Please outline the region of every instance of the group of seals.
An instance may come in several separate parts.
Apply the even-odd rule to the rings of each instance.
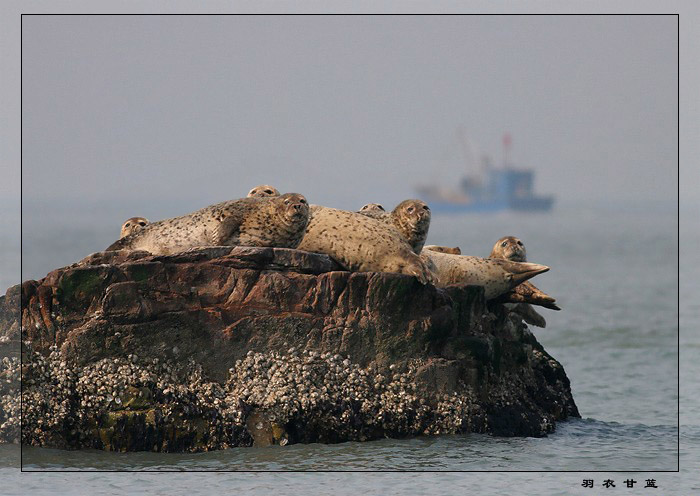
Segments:
[[[445,286],[453,284],[476,284],[484,286],[487,299],[499,297],[513,311],[518,314],[528,323],[541,327],[547,326],[544,318],[535,311],[529,303],[539,305],[559,311],[554,299],[531,284],[527,279],[546,271],[548,267],[535,264],[527,264],[526,250],[521,240],[512,236],[507,236],[498,240],[488,258],[461,256],[461,248],[433,245],[424,245],[430,221],[429,208],[419,200],[406,200],[398,205],[391,213],[387,213],[382,205],[377,203],[367,203],[357,212],[369,217],[382,220],[396,228],[420,256],[436,277],[435,283],[439,286]],[[427,218],[419,219],[412,211],[428,211]]]
[[[559,310],[554,300],[526,280],[550,269],[546,266],[527,262],[525,246],[518,238],[508,236],[497,240],[488,258],[461,255],[459,247],[425,245],[431,219],[430,209],[425,202],[415,199],[404,200],[389,213],[379,203],[368,203],[355,212],[308,204],[302,195],[295,193],[282,194],[272,186],[264,184],[252,188],[245,198],[218,203],[183,216],[151,223],[143,217],[132,217],[123,223],[120,238],[106,250],[145,250],[155,254],[167,255],[203,246],[231,246],[238,245],[284,247],[328,254],[349,271],[392,272],[415,276],[423,284],[432,283],[439,287],[455,284],[475,284],[484,286],[486,299],[499,299],[529,323],[543,327],[547,323],[528,303]]]
[[[143,250],[160,255],[172,254],[203,246],[232,246],[239,245],[296,248],[304,235],[309,219],[309,206],[304,196],[296,193],[288,193],[280,196],[267,198],[251,197],[228,201],[209,206],[186,215],[147,224],[109,246],[106,250]]]

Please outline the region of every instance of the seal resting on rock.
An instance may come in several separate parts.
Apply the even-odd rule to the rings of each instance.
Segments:
[[[121,227],[120,238],[125,237],[137,231],[146,225],[150,223],[149,220],[143,217],[133,217],[126,220]]]
[[[426,240],[429,228],[431,217],[431,213],[430,209],[426,203],[420,200],[412,199],[403,201],[397,205],[391,213],[386,213],[380,204],[368,204],[362,207],[359,213],[372,218],[383,221],[388,224],[393,226],[401,233],[411,246],[415,254],[420,253]]]
[[[148,224],[130,235],[120,239],[108,247],[106,251],[119,250],[144,250],[156,255],[165,255],[182,252],[193,248],[205,246],[235,246],[239,245],[269,247],[296,248],[304,235],[309,219],[309,206],[304,196],[296,193],[288,193],[278,197],[268,198],[253,197],[227,201],[204,208],[184,216],[164,220]]]
[[[304,237],[297,249],[327,254],[348,270],[367,272],[390,272],[416,276],[423,285],[433,281],[433,275],[424,262],[412,251],[411,247],[396,229],[379,220],[354,212],[314,205],[311,208],[311,217]]]
[[[443,287],[455,284],[469,284],[484,286],[486,299],[493,299],[507,292],[528,279],[549,270],[547,266],[531,263],[521,263],[498,259],[487,259],[471,256],[456,255],[428,250],[423,250],[420,256],[429,266],[437,276],[436,287]]]
[[[248,192],[247,197],[273,197],[280,196],[280,192],[275,188],[266,184],[262,184],[264,185],[259,185],[253,188]]]
[[[507,308],[521,316],[525,322],[538,327],[546,328],[546,320],[532,306],[533,304],[556,310],[561,310],[555,303],[555,299],[540,290],[530,282],[526,281],[502,297],[503,303],[515,303],[514,305],[508,304]],[[505,236],[496,241],[490,254],[491,258],[523,262],[527,262],[526,249],[521,240],[513,236]]]
[[[427,245],[423,247],[423,250],[436,251],[434,252],[446,253],[456,255],[461,255],[461,249],[458,247],[452,247],[433,245]]]

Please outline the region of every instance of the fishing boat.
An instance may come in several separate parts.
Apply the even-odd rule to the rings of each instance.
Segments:
[[[508,156],[511,140],[510,136],[506,134],[503,139],[504,147],[504,162],[502,167],[493,167],[487,163],[480,174],[474,174],[463,177],[459,183],[459,189],[445,187],[433,185],[418,185],[416,190],[420,197],[428,203],[433,212],[443,213],[492,212],[507,210],[513,210],[526,212],[551,210],[555,198],[551,195],[538,195],[534,193],[534,170],[516,168],[509,164]]]

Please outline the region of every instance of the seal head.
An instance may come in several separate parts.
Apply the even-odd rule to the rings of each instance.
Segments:
[[[431,219],[431,213],[430,209],[426,203],[420,200],[413,199],[403,201],[397,205],[391,213],[391,218],[395,226],[407,240],[412,247],[415,253],[420,253],[425,243],[427,237]]]
[[[271,186],[266,184],[262,184],[257,186],[253,188],[248,192],[247,197],[273,197],[280,196],[280,192],[275,188]]]
[[[278,197],[282,201],[277,202],[277,208],[281,221],[289,225],[296,225],[301,222],[308,223],[310,212],[310,208],[306,199],[303,195],[296,193],[288,193]]]
[[[127,236],[137,231],[146,225],[150,223],[148,219],[141,217],[133,217],[126,220],[121,227],[120,238]]]
[[[521,240],[513,236],[505,236],[507,237],[500,238],[494,245],[489,258],[505,259],[517,262],[526,262],[526,250]]]
[[[358,213],[362,213],[370,211],[374,211],[385,212],[385,209],[381,204],[377,203],[368,203],[361,207],[361,208]]]
[[[389,224],[391,224],[391,220],[390,213],[387,213],[382,205],[377,203],[367,203],[357,212],[365,216],[376,219],[385,221]]]

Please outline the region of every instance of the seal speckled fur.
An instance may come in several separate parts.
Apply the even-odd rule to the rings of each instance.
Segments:
[[[431,213],[427,204],[420,200],[410,199],[404,201],[397,205],[391,213],[388,213],[375,207],[370,206],[379,204],[368,204],[362,207],[359,213],[361,214],[384,222],[395,227],[404,237],[409,243],[415,253],[420,254],[427,237],[431,218]]]
[[[246,198],[227,201],[210,206],[184,216],[163,220],[146,225],[136,232],[112,244],[107,250],[144,250],[154,254],[165,255],[182,252],[193,248],[205,246],[258,246],[296,248],[304,234],[309,218],[309,206],[304,196],[296,193],[288,193],[278,197],[266,198]]]
[[[280,196],[280,192],[275,188],[271,186],[266,184],[262,184],[257,186],[253,188],[248,192],[247,197],[262,197],[260,198],[269,197],[273,197]]]
[[[146,225],[150,223],[149,220],[143,217],[133,217],[126,220],[121,227],[120,238],[125,237],[137,231]]]
[[[461,249],[458,247],[451,247],[435,245],[427,245],[423,247],[423,250],[436,251],[434,252],[446,253],[456,255],[461,255]]]
[[[441,287],[456,284],[471,284],[484,286],[486,299],[493,299],[507,292],[526,280],[538,274],[548,271],[549,267],[537,264],[513,262],[505,260],[484,258],[443,253],[428,250],[422,252],[420,256],[430,267],[437,276],[436,286]]]
[[[354,212],[313,205],[311,209],[311,216],[306,233],[297,249],[328,254],[349,271],[391,272],[416,276],[423,283],[432,282],[433,276],[422,260],[412,251],[411,247],[396,229],[379,220]]]

